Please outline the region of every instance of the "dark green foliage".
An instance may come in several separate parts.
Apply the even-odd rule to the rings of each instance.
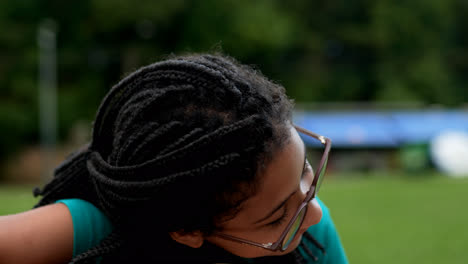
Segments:
[[[37,49],[36,45],[37,25],[49,17],[57,23],[58,37],[59,133],[62,139],[76,120],[92,120],[100,99],[121,76],[143,65],[151,63],[169,54],[190,51],[200,52],[220,48],[226,53],[248,64],[255,64],[269,77],[280,82],[286,87],[288,94],[299,102],[360,101],[395,102],[412,102],[458,106],[467,102],[466,81],[468,68],[467,5],[465,1],[453,0],[376,1],[356,0],[308,1],[304,0],[276,1],[263,0],[255,1],[211,0],[202,1],[176,0],[146,1],[111,0],[55,1],[13,0],[0,2],[0,126],[2,133],[0,144],[0,160],[23,143],[38,142],[37,90]]]

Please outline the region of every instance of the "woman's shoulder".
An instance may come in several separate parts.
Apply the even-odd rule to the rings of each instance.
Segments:
[[[110,234],[113,228],[112,224],[108,218],[95,206],[90,202],[80,199],[63,199],[56,202],[65,204],[68,208],[72,217],[73,227],[73,257],[76,256],[90,248],[95,246],[103,239]]]
[[[318,197],[317,199],[322,209],[322,217],[319,223],[308,228],[307,232],[307,236],[310,239],[306,239],[306,243],[311,251],[320,259],[319,263],[348,263],[341,241],[331,216],[330,211],[326,205]]]

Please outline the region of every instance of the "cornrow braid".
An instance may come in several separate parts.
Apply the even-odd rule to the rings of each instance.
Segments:
[[[88,263],[102,257],[103,263],[138,259],[142,261],[168,259],[176,260],[189,257],[210,262],[225,261],[239,262],[241,258],[226,253],[220,249],[189,251],[181,247],[168,236],[168,232],[182,230],[189,232],[196,230],[208,234],[215,230],[219,221],[234,216],[244,201],[256,192],[260,173],[273,156],[288,140],[292,104],[285,94],[284,88],[266,79],[262,74],[223,55],[198,54],[175,57],[143,67],[132,73],[113,86],[103,100],[96,115],[90,144],[67,159],[54,171],[54,177],[42,190],[36,189],[34,193],[43,197],[36,206],[41,206],[64,198],[78,198],[91,202],[107,216],[114,225],[114,231],[97,246],[76,256],[71,263]],[[213,256],[221,257],[214,261]]]
[[[96,246],[91,248],[87,251],[80,254],[73,259],[69,264],[82,264],[93,263],[95,258],[105,256],[117,250],[122,246],[123,242],[117,232],[114,231],[110,234],[104,239]]]

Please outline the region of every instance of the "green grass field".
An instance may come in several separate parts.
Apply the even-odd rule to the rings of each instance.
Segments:
[[[468,229],[466,225],[468,221],[468,179],[457,180],[431,175],[427,177],[417,176],[374,175],[367,177],[355,177],[351,175],[340,175],[340,177],[330,177],[326,179],[320,191],[320,196],[329,208],[339,231],[348,256],[351,263],[455,263],[467,263],[468,255]],[[18,186],[0,186],[0,215],[18,212],[31,208],[35,201],[31,194],[31,186],[24,187]]]
[[[30,209],[31,209],[37,200],[33,197],[32,193],[33,187],[32,185],[25,186],[21,185],[6,185],[0,184],[0,215],[3,215],[15,213]]]
[[[341,235],[350,263],[467,263],[468,255],[468,179],[450,179],[439,176],[423,177],[419,175],[411,177],[385,177],[355,178],[335,180],[331,179],[325,181],[322,186],[320,197],[328,206]]]

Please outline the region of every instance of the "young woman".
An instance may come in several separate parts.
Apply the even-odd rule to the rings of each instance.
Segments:
[[[216,55],[191,55],[169,59],[146,66],[129,75],[112,88],[102,102],[96,117],[90,144],[67,159],[55,172],[53,180],[42,189],[34,192],[42,197],[34,210],[0,219],[0,233],[0,263],[161,263],[174,262],[197,263],[347,263],[346,257],[327,209],[316,195],[325,171],[331,144],[330,140],[296,126],[291,121],[292,104],[285,94],[284,88],[268,80],[258,72],[227,57]],[[320,163],[309,165],[304,144],[299,134],[323,143],[324,153]]]

